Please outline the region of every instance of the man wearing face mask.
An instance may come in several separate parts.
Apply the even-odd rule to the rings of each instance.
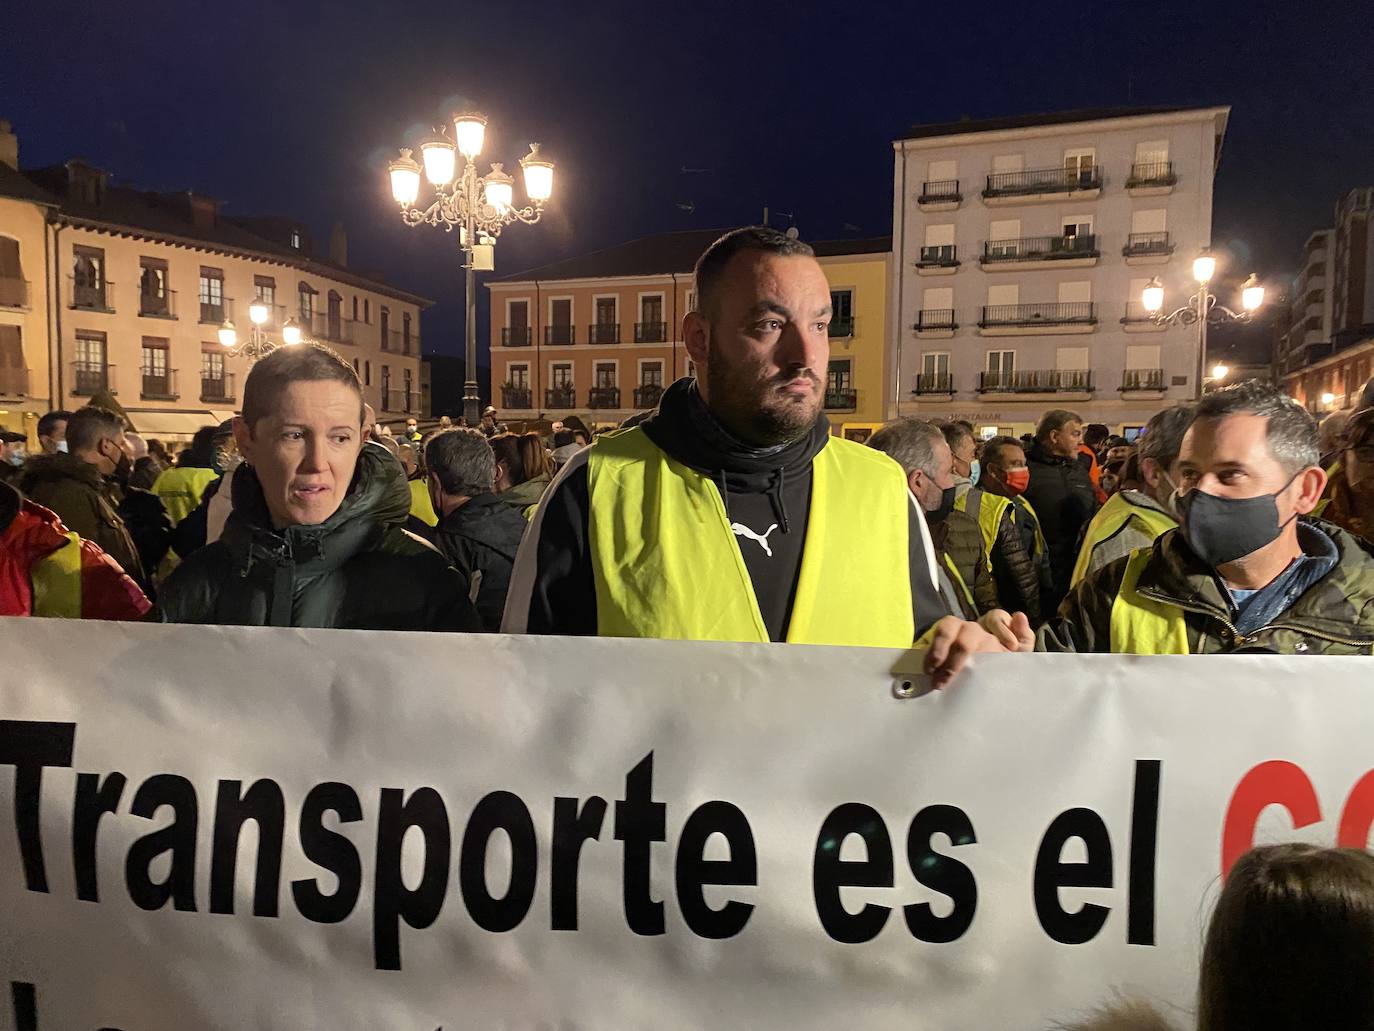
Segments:
[[[121,483],[127,483],[132,465],[122,417],[99,406],[88,406],[73,413],[67,424],[65,438],[69,451],[37,456],[27,463],[19,483],[20,490],[33,501],[54,511],[68,528],[99,546],[146,592],[150,586],[133,539],[118,511],[122,496]]]
[[[1312,416],[1273,386],[1249,381],[1204,396],[1184,437],[1179,460],[1178,529],[1165,532],[1150,548],[1140,549],[1086,577],[1066,599],[1057,616],[1040,631],[1039,650],[1136,654],[1200,654],[1264,650],[1280,654],[1370,654],[1374,647],[1374,557],[1353,535],[1309,517],[1326,487]]]
[[[65,410],[56,410],[47,413],[39,419],[37,431],[40,448],[43,454],[64,453],[68,450],[66,440],[66,427],[72,413]]]
[[[981,473],[976,444],[971,425],[961,420],[943,424],[940,428],[951,452],[956,490],[956,499],[961,499],[971,489],[977,485]]]
[[[26,435],[0,427],[0,482],[13,483],[18,480],[27,456]]]
[[[1072,585],[1076,586],[1084,577],[1140,548],[1148,547],[1164,533],[1178,525],[1174,499],[1179,480],[1179,455],[1184,435],[1194,416],[1195,408],[1189,404],[1171,407],[1154,415],[1146,425],[1139,449],[1139,462],[1143,489],[1123,491],[1113,495],[1088,526],[1073,574]]]
[[[1022,496],[1030,479],[1021,441],[1009,436],[997,436],[983,445],[982,468],[978,486],[956,501],[955,508],[975,518],[980,526],[998,596],[1003,608],[1026,613],[1032,625],[1038,625],[1042,614],[1041,596],[1042,586],[1048,580],[1048,554],[1035,512]]]

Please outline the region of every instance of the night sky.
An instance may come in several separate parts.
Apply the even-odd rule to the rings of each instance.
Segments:
[[[754,223],[768,204],[778,225],[793,217],[806,239],[885,235],[891,227],[893,140],[909,124],[1111,105],[1231,104],[1233,111],[1216,188],[1214,239],[1264,276],[1285,276],[1309,231],[1329,224],[1338,195],[1374,181],[1374,15],[1366,2],[1195,2],[827,3],[696,0],[690,3],[257,3],[132,2],[7,4],[0,39],[0,115],[15,123],[24,168],[81,156],[143,189],[197,189],[223,200],[227,214],[290,214],[307,220],[322,243],[336,219],[349,231],[351,265],[439,301],[422,323],[426,352],[462,353],[462,296],[456,236],[401,226],[385,182],[384,163],[466,101],[490,117],[485,158],[513,166],[534,139],[557,164],[554,202],[539,227],[512,227],[497,248],[497,275],[654,232]]]

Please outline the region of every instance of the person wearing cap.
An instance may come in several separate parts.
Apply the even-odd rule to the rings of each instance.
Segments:
[[[17,481],[27,456],[27,437],[23,434],[0,426],[0,482],[12,483]]]

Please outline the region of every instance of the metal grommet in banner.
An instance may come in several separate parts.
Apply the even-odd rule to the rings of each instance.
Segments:
[[[896,680],[893,684],[893,694],[896,699],[909,699],[915,696],[917,691],[917,686],[915,682],[911,680]]]

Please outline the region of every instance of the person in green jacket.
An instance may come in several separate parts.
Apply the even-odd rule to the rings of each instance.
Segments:
[[[160,600],[161,618],[166,622],[372,629],[479,631],[482,625],[469,598],[467,576],[452,568],[436,549],[403,529],[411,501],[402,465],[383,449],[363,446],[363,402],[358,378],[350,365],[322,346],[312,344],[280,348],[254,365],[245,383],[242,416],[234,422],[235,441],[245,460],[232,479],[233,509],[220,539],[192,553],[166,581]]]

